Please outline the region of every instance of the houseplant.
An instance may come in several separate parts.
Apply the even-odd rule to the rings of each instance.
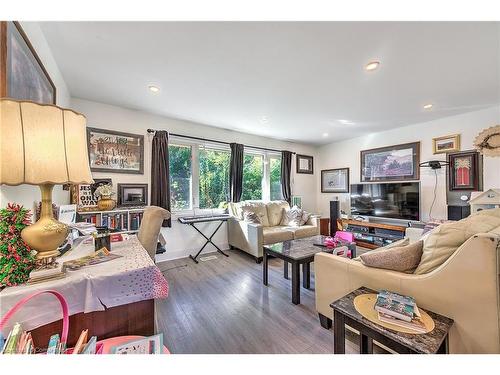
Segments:
[[[116,202],[111,197],[115,194],[112,189],[112,185],[107,184],[97,187],[94,193],[94,196],[97,200],[97,206],[100,211],[107,211],[111,210],[116,207]]]

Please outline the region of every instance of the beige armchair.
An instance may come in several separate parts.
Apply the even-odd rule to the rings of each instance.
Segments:
[[[464,243],[442,264],[437,269],[425,274],[417,275],[366,267],[361,262],[324,253],[318,253],[315,257],[315,280],[316,308],[319,314],[321,323],[324,327],[331,327],[332,311],[330,303],[363,285],[376,290],[386,289],[415,297],[418,305],[454,319],[454,324],[450,332],[450,353],[500,353],[500,282],[499,278],[500,266],[500,236],[493,233],[481,233],[473,236]]]
[[[160,207],[154,206],[149,206],[145,208],[138,234],[139,241],[154,261],[157,247],[158,238],[162,225],[163,221],[169,219],[171,215],[169,211]]]

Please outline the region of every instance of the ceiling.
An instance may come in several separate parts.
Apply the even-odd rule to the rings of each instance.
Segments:
[[[360,135],[485,108],[500,103],[500,23],[490,22],[174,22],[42,22],[40,24],[72,96],[193,121],[209,125],[281,139],[313,144],[323,144]],[[373,59],[382,62],[376,71],[365,71],[364,66]],[[154,94],[148,89],[149,85],[159,86],[161,92]],[[431,110],[422,109],[428,103],[434,104]]]

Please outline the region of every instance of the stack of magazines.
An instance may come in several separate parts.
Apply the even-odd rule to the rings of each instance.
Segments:
[[[416,333],[426,333],[427,331],[426,327],[422,319],[414,298],[383,290],[378,293],[375,309],[378,313],[378,320],[412,330]]]

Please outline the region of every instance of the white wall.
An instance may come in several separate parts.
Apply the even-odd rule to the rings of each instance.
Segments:
[[[67,107],[70,105],[70,95],[60,71],[53,57],[52,53],[43,33],[37,22],[20,22],[21,25],[31,43],[56,87],[56,101],[58,106]],[[6,186],[2,185],[0,195],[0,206],[3,207],[9,202],[15,202],[21,204],[30,209],[32,209],[35,200],[40,201],[40,189],[36,186],[23,185],[19,186]],[[62,190],[62,186],[55,186],[53,196],[55,201],[66,203],[68,193]]]
[[[280,150],[284,149],[303,154],[314,156],[317,163],[316,153],[317,148],[310,146],[251,135],[189,122],[150,114],[142,112],[80,99],[72,98],[71,107],[87,116],[87,126],[121,131],[145,135],[145,162],[143,175],[93,172],[93,178],[111,178],[115,187],[119,183],[148,183],[150,192],[150,179],[151,145],[152,135],[147,134],[147,128],[168,130],[170,132],[225,141],[242,143],[246,145],[265,147]],[[167,252],[157,259],[162,260],[184,257],[198,250],[203,245],[204,240],[193,228],[178,223],[174,218],[172,228],[162,228],[167,242]],[[318,189],[316,175],[294,174],[293,194],[302,196],[303,207],[308,211],[316,212],[316,193]],[[214,238],[217,245],[222,248],[228,248],[225,224]],[[202,229],[210,234],[216,224],[206,224]],[[207,246],[207,251],[214,251],[213,246]]]
[[[481,130],[500,123],[500,105],[482,110],[436,120],[363,136],[322,146],[319,150],[318,161],[318,172],[322,169],[350,167],[350,183],[360,183],[360,150],[369,149],[403,143],[421,141],[421,161],[434,160],[447,160],[444,154],[433,155],[432,146],[432,138],[445,135],[461,133],[461,150],[473,149],[473,140]],[[434,172],[428,168],[422,168],[420,172],[421,191],[422,195],[421,211],[423,220],[427,220],[429,209],[433,198],[434,178]],[[484,157],[484,189],[500,187],[500,158]],[[441,169],[438,174],[437,199],[432,211],[433,218],[442,219],[447,218],[445,169]],[[341,207],[344,211],[349,212],[349,194],[332,194],[318,193],[318,210],[324,216],[328,216],[329,208],[329,201],[338,197],[341,202]],[[320,182],[320,174],[318,174],[318,187]]]

